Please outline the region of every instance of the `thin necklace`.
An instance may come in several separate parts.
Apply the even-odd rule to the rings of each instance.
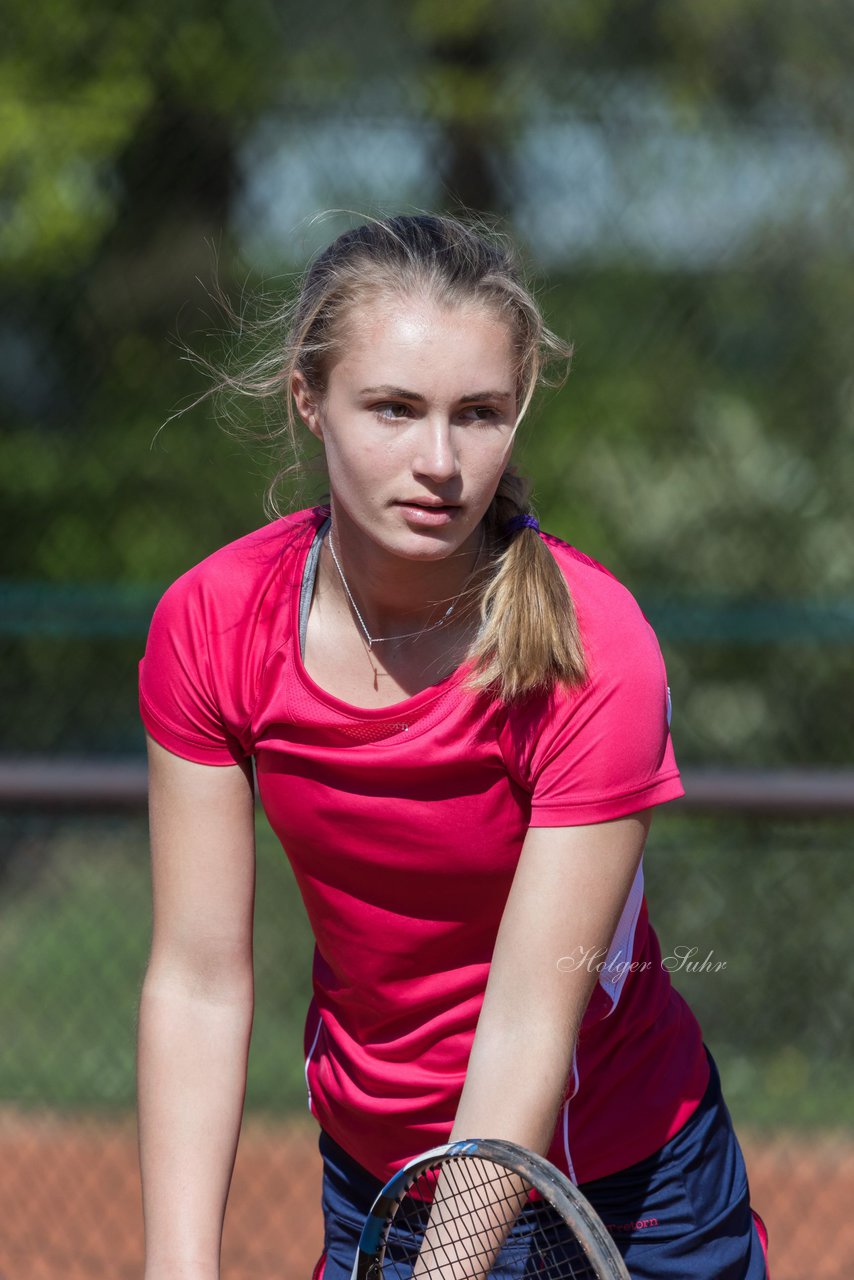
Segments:
[[[444,626],[462,595],[466,584],[479,565],[484,543],[483,532],[480,545],[475,563],[457,595],[439,620],[419,630],[394,636],[384,637],[372,637],[369,632],[350,589],[335,551],[332,535],[332,527],[330,523],[329,534],[329,544],[331,553],[347,595],[367,641],[369,650],[376,643],[420,636]]]

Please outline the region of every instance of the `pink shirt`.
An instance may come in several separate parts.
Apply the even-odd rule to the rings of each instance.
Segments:
[[[254,755],[261,803],[293,866],[316,941],[312,998],[304,1030],[309,1107],[321,1125],[361,1164],[381,1179],[449,1134],[459,1099],[499,924],[527,827],[585,824],[616,818],[684,795],[673,752],[665,669],[656,636],[630,592],[603,566],[554,536],[540,534],[561,567],[573,595],[590,674],[586,685],[511,707],[460,690],[466,666],[412,697],[380,710],[353,707],[319,688],[303,666],[297,629],[301,579],[309,548],[329,509],[317,506],[280,519],[223,547],[179,577],[164,593],[153,616],[140,672],[140,712],[146,728],[167,750],[200,763],[225,766]],[[657,938],[648,924],[641,868],[607,957],[570,955],[564,963],[599,964],[599,978],[582,1025],[569,1089],[556,1129],[549,1157],[579,1183],[621,1169],[655,1151],[685,1122],[703,1095],[709,1071],[699,1025],[661,967]]]

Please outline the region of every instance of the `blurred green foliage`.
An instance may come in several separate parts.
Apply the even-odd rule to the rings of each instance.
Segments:
[[[849,761],[851,729],[838,714],[838,687],[852,676],[851,628],[805,642],[802,627],[707,641],[696,618],[707,601],[831,605],[850,598],[854,451],[852,196],[851,22],[844,4],[780,0],[481,3],[317,3],[310,8],[271,0],[133,0],[119,11],[102,0],[11,0],[0,58],[0,502],[6,531],[0,593],[2,752],[141,749],[134,688],[149,613],[164,585],[208,552],[264,521],[260,500],[275,458],[218,428],[206,403],[166,422],[210,386],[200,369],[182,357],[183,341],[215,361],[231,343],[211,295],[220,284],[240,309],[244,291],[288,292],[308,253],[348,220],[311,225],[307,215],[331,204],[369,211],[413,205],[497,214],[528,253],[551,325],[577,342],[574,373],[559,397],[547,392],[520,435],[542,523],[606,564],[632,588],[654,624],[683,609],[678,639],[659,627],[674,695],[674,726],[680,762]],[[116,604],[91,609],[88,636],[72,620],[103,584],[113,584]],[[275,170],[283,145],[292,163],[259,204],[258,181]],[[269,221],[279,205],[304,210],[288,236]],[[395,185],[399,157],[413,153],[414,176]],[[62,584],[81,588],[76,605]],[[43,605],[24,601],[38,587]]]

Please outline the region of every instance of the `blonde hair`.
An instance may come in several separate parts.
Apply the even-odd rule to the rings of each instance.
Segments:
[[[274,345],[242,372],[222,378],[216,390],[250,395],[280,415],[267,434],[281,453],[281,440],[286,438],[291,461],[280,464],[264,495],[265,513],[271,518],[281,516],[276,495],[281,483],[305,473],[302,455],[305,432],[297,416],[290,388],[297,371],[321,400],[328,375],[347,338],[347,314],[376,295],[421,293],[444,305],[480,303],[509,324],[515,355],[518,427],[539,384],[547,382],[550,364],[562,364],[561,383],[568,373],[573,348],[548,329],[511,246],[485,230],[452,217],[418,214],[371,219],[339,236],[308,266],[295,301],[278,307],[259,327],[274,338]],[[467,654],[473,665],[465,684],[472,691],[490,690],[507,703],[533,693],[551,693],[558,682],[571,686],[583,683],[587,674],[577,617],[568,584],[548,547],[532,526],[510,533],[505,526],[513,516],[530,513],[530,483],[508,465],[484,519],[486,561],[467,590],[468,601],[480,610],[480,626]]]

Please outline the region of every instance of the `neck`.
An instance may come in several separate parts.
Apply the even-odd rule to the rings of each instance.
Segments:
[[[348,517],[337,509],[333,500],[331,526],[324,541],[325,566],[321,563],[326,581],[349,612],[353,608],[346,591],[348,586],[370,637],[393,637],[436,624],[468,584],[482,549],[483,533],[480,524],[456,551],[440,559],[417,559],[392,553],[364,534]],[[448,625],[464,612],[459,604],[447,621]],[[327,546],[331,538],[338,566]]]

